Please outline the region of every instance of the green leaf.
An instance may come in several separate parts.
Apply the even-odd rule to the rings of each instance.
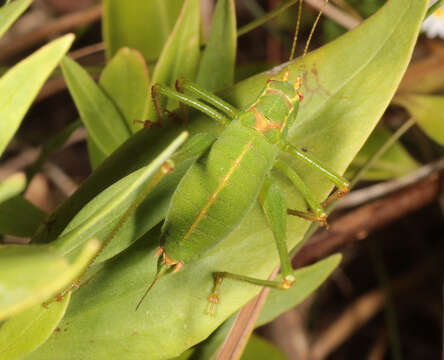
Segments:
[[[233,0],[222,0],[217,3],[211,27],[210,36],[201,60],[196,82],[207,90],[211,92],[233,85],[237,42],[235,7]]]
[[[125,144],[112,154],[85,180],[74,194],[58,207],[48,220],[46,225],[41,227],[33,239],[34,243],[50,242],[55,240],[79,211],[96,196],[110,186],[124,177],[152,162],[164,149],[166,145],[170,143],[179,135],[182,129],[175,127],[174,131],[165,131],[159,128],[143,129],[129,138]],[[160,182],[153,196],[148,195],[147,201],[140,205],[137,211],[140,212],[138,219],[134,224],[143,226],[143,220],[147,219],[151,222],[148,215],[155,216],[162,220],[169,203],[169,197],[186,169],[187,168],[179,167]],[[147,151],[147,143],[151,147]],[[152,200],[157,204],[153,207]]]
[[[95,237],[104,242],[112,232],[113,237],[111,242],[98,257],[95,261],[96,264],[109,258],[127,247],[143,234],[142,230],[134,234],[135,227],[133,223],[137,221],[138,214],[135,205],[149,194],[151,182],[161,166],[177,149],[186,139],[188,134],[184,133],[174,141],[153,161],[148,165],[127,176],[106,189],[85,206],[68,225],[61,235],[53,244],[60,254],[70,259],[76,257],[80,249],[89,238]],[[123,221],[122,216],[129,216]],[[157,220],[152,226],[161,220]]]
[[[104,8],[103,12],[102,27],[103,37],[106,44],[106,53],[108,59],[112,58],[121,47],[128,47],[139,50],[148,61],[157,59],[173,27],[182,6],[184,0],[170,0],[132,1],[132,2],[117,0],[104,0],[103,3]]]
[[[363,176],[362,180],[383,180],[403,176],[418,168],[419,164],[412,158],[402,144],[398,140],[389,148]],[[370,159],[370,157],[374,154],[389,140],[392,135],[390,131],[384,127],[379,127],[374,131],[358,154],[355,158],[350,166],[347,170],[346,176],[351,179],[356,172]]]
[[[169,37],[167,42],[164,47],[154,70],[152,82],[174,86],[176,80],[181,77],[194,80],[198,65],[200,52],[199,47],[200,13],[200,0],[185,0],[183,7],[172,32]],[[149,120],[157,118],[151,100],[148,115]],[[162,96],[162,103],[167,103],[166,99]]]
[[[1,203],[21,193],[26,187],[26,177],[24,173],[17,173],[10,176],[4,180],[0,182],[0,203]]]
[[[21,237],[32,237],[42,222],[47,218],[47,214],[38,208],[30,202],[21,196],[17,196],[0,203],[0,234],[6,234]]]
[[[261,313],[257,321],[256,326],[261,326],[273,320],[286,311],[296,306],[304,300],[320,286],[340,264],[342,257],[341,255],[332,255],[327,258],[309,266],[296,270],[294,274],[296,278],[295,284],[291,288],[286,291],[282,291],[274,289],[271,290]]]
[[[86,71],[72,59],[65,57],[62,61],[62,71],[72,97],[80,114],[80,116],[88,131],[89,135],[102,153],[108,156],[130,136],[130,131],[123,116],[121,115],[114,104],[103,91],[92,79]]]
[[[0,37],[3,35],[19,16],[28,8],[32,1],[33,0],[17,0],[7,4],[0,8]]]
[[[416,120],[418,125],[428,136],[439,144],[444,145],[444,122],[442,116],[444,109],[444,97],[439,95],[435,96],[425,95],[403,94],[398,96],[394,99],[394,103],[401,105],[406,108],[412,117]]]
[[[71,33],[51,42],[20,62],[7,72],[0,80],[0,97],[1,101],[0,106],[0,154],[3,152],[8,143],[14,135],[31,104],[44,82],[58,64],[62,57],[68,50],[74,38]]]
[[[288,291],[276,290],[272,289],[268,296],[258,320],[255,325],[255,327],[261,326],[273,320],[286,311],[296,306],[305,299],[312,293],[323,283],[339,264],[341,259],[341,255],[333,255],[312,265],[296,270],[294,274],[296,278],[295,284]],[[211,358],[218,350],[225,340],[233,325],[236,315],[236,313],[227,320],[207,339],[202,343],[196,346],[192,360],[203,360]]]
[[[138,311],[134,311],[136,304],[153,278],[156,268],[155,252],[159,235],[154,232],[110,261],[76,293],[62,324],[69,323],[70,333],[50,338],[30,359],[47,359],[66,352],[74,359],[106,359],[111,351],[119,360],[146,357],[151,359],[172,358],[204,339],[226,319],[260,291],[260,287],[245,283],[227,280],[222,286],[215,316],[205,315],[208,304],[207,298],[212,288],[212,271],[228,271],[265,279],[279,262],[272,236],[260,207],[256,205],[238,227],[226,238],[197,261],[188,264],[177,274],[167,276],[159,281]],[[305,98],[289,140],[296,145],[305,148],[337,172],[343,172],[368,138],[393,96],[410,59],[428,1],[424,0],[391,0],[374,16],[346,35],[308,55],[304,60],[307,70],[304,90]],[[247,107],[261,91],[268,78],[282,75],[283,66],[247,80],[224,92],[223,97],[239,108]],[[324,199],[332,188],[331,183],[320,174],[308,167],[294,161],[292,165],[312,190],[316,199]],[[137,141],[128,142],[122,152],[138,154],[143,145],[182,131],[177,126],[146,132],[141,131]],[[288,221],[288,244],[291,249],[301,241],[309,225],[307,221],[291,217]],[[220,127],[198,113],[191,117],[187,127],[191,134],[205,131],[220,132]],[[289,206],[299,209],[305,209],[304,201],[287,180],[280,178]],[[296,78],[301,65],[300,59],[290,66],[292,80]],[[129,159],[131,166],[135,166],[136,160]],[[78,347],[82,343],[88,343],[88,347]],[[151,201],[152,207],[156,207],[157,201]],[[164,197],[170,197],[171,193],[164,192]],[[92,338],[96,340],[92,343],[87,341]]]
[[[134,132],[142,127],[142,124],[135,124],[136,120],[143,121],[146,117],[148,102],[148,97],[150,93],[150,84],[148,71],[144,59],[138,51],[127,48],[121,48],[107,65],[102,73],[100,80],[100,84],[110,98],[113,100],[120,112],[124,117],[130,129]]]
[[[276,346],[258,336],[253,334],[250,338],[243,354],[240,360],[284,360],[288,359]]]
[[[29,308],[34,305],[39,304],[67,286],[76,278],[97,252],[99,245],[98,240],[91,240],[84,247],[81,253],[74,263],[70,264],[66,259],[58,255],[56,251],[49,247],[44,245],[39,246],[25,245],[4,245],[0,247],[0,321],[17,314]]]
[[[91,168],[95,171],[98,167],[107,157],[107,155],[99,149],[98,145],[96,145],[92,137],[93,136],[87,136],[87,148],[90,162]]]
[[[35,305],[6,321],[0,329],[0,358],[4,360],[12,360],[19,359],[33,351],[47,340],[54,332],[62,331],[62,329],[56,327],[65,314],[71,295],[70,291],[61,301],[52,304],[46,309],[40,304]],[[67,330],[65,327],[63,331]]]

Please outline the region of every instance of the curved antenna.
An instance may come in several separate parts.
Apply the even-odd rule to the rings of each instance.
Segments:
[[[289,61],[290,62],[293,60],[296,48],[297,41],[299,33],[301,21],[302,10],[302,6],[303,0],[299,0],[298,9],[298,13],[297,22],[296,26],[295,33],[293,40]]]
[[[325,0],[322,7],[319,12],[314,22],[308,38],[306,43],[302,57],[304,58],[306,55],[315,30],[318,23],[327,5],[329,0]]]

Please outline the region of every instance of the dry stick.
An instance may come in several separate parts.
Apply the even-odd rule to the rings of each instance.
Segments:
[[[324,14],[338,24],[349,30],[354,28],[360,25],[361,21],[343,11],[337,7],[331,4],[327,4],[324,10]],[[320,10],[324,5],[324,0],[305,0],[306,3],[318,10]]]
[[[79,26],[98,20],[101,16],[102,12],[102,5],[98,5],[88,9],[64,16],[55,20],[42,28],[34,30],[25,35],[18,41],[14,39],[0,49],[0,61],[3,61],[7,58],[23,51],[37,44],[50,36],[68,31]]]
[[[226,338],[217,355],[217,360],[236,360],[240,358],[251,334],[254,329],[255,324],[271,288],[263,288],[260,293],[242,308],[239,312],[229,333]],[[268,280],[273,280],[277,275],[281,267],[277,267],[270,276]]]
[[[332,223],[329,231],[324,231],[312,237],[309,243],[298,252],[293,261],[293,267],[299,267],[304,266],[313,262],[325,256],[346,245],[366,238],[370,232],[383,227],[410,212],[419,209],[435,200],[439,194],[440,188],[440,180],[438,174],[433,174],[426,179],[418,183],[385,198],[375,201],[347,214]]]
[[[65,173],[60,167],[55,164],[51,162],[47,162],[43,167],[43,171],[52,182],[61,190],[63,194],[67,197],[71,196],[77,189],[79,185],[74,181],[72,180],[70,176]]]
[[[330,325],[324,333],[312,344],[311,349],[310,359],[317,360],[322,360],[348,339],[353,333],[377,314],[383,308],[385,301],[384,290],[373,290],[360,297],[342,313],[334,323]],[[435,255],[422,264],[406,274],[397,278],[389,284],[394,295],[399,295],[422,283],[428,274],[438,266],[440,265],[442,255],[439,250]]]
[[[29,148],[21,153],[17,156],[9,160],[0,166],[0,181],[2,181],[14,173],[18,171],[22,170],[31,164],[36,160],[40,153],[41,149],[38,147],[34,148]],[[85,140],[86,136],[86,130],[83,128],[79,128],[73,132],[73,133],[65,143],[62,147],[62,149],[67,147],[78,142]]]
[[[333,3],[350,15],[360,21],[363,21],[363,19],[359,12],[355,10],[352,6],[348,4],[346,0],[332,0]]]
[[[92,44],[76,50],[71,52],[69,55],[74,60],[104,51],[106,47],[105,43],[104,42],[100,42],[98,43]]]
[[[444,169],[444,157],[439,160],[424,166],[413,172],[401,178],[396,179],[384,182],[358,190],[352,192],[346,196],[335,206],[335,210],[345,209],[358,206],[402,189],[408,186],[416,183],[432,174],[432,173],[440,171]]]

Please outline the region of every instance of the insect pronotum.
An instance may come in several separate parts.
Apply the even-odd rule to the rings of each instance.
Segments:
[[[225,126],[224,131],[210,146],[206,154],[197,160],[187,171],[174,193],[161,233],[161,245],[156,253],[158,257],[157,274],[137,305],[137,310],[155,283],[165,274],[177,272],[185,265],[203,254],[227,236],[241,221],[255,202],[259,200],[273,233],[280,258],[282,276],[280,280],[271,281],[225,272],[214,273],[215,281],[213,290],[208,298],[211,312],[219,300],[218,290],[224,278],[230,278],[264,286],[287,289],[295,282],[286,244],[286,214],[299,216],[326,226],[326,215],[323,205],[344,195],[349,189],[349,182],[307,154],[286,141],[288,132],[296,119],[299,105],[303,98],[301,90],[301,76],[291,83],[288,69],[280,79],[270,78],[254,102],[243,110],[239,110],[188,80],[180,79],[176,82],[176,90],[161,84],[155,84],[152,88],[153,101],[159,118],[164,117],[158,96],[163,95],[200,110]],[[286,152],[318,170],[334,183],[337,189],[322,205],[315,199],[308,187],[291,167],[278,157],[280,152]],[[288,210],[284,195],[278,184],[269,174],[274,166],[286,175],[303,196],[309,207],[309,211]],[[297,27],[290,57],[291,62],[295,51],[302,4],[300,0]],[[313,26],[304,50],[304,58],[316,25],[321,15],[321,9]],[[234,204],[230,199],[238,199]]]

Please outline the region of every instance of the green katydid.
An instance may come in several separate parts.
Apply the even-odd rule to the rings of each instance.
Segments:
[[[162,230],[160,247],[156,253],[158,257],[157,274],[137,305],[137,310],[155,283],[164,275],[177,272],[187,263],[198,258],[224,238],[238,225],[258,199],[274,235],[280,259],[282,271],[282,280],[270,281],[224,272],[214,273],[215,281],[213,290],[209,298],[211,312],[219,300],[218,291],[224,277],[286,290],[295,282],[286,244],[286,214],[299,216],[327,227],[326,216],[323,205],[346,194],[349,189],[349,182],[301,150],[286,142],[287,133],[296,120],[299,104],[303,99],[300,76],[290,82],[290,73],[287,69],[281,79],[270,78],[254,102],[244,110],[239,111],[226,102],[188,80],[180,79],[176,82],[176,90],[157,83],[152,88],[152,97],[159,119],[163,117],[159,96],[163,95],[203,112],[226,127],[220,136],[210,146],[207,152],[190,167],[175,191]],[[310,166],[317,169],[335,184],[337,190],[322,204],[315,199],[307,186],[293,169],[277,157],[282,151],[298,158]],[[274,166],[286,175],[303,196],[310,211],[288,210],[283,192],[270,174]],[[302,0],[299,0],[298,23],[289,61],[293,59],[300,20]],[[316,19],[305,47],[303,57],[307,52],[309,43],[321,15],[322,9]]]

